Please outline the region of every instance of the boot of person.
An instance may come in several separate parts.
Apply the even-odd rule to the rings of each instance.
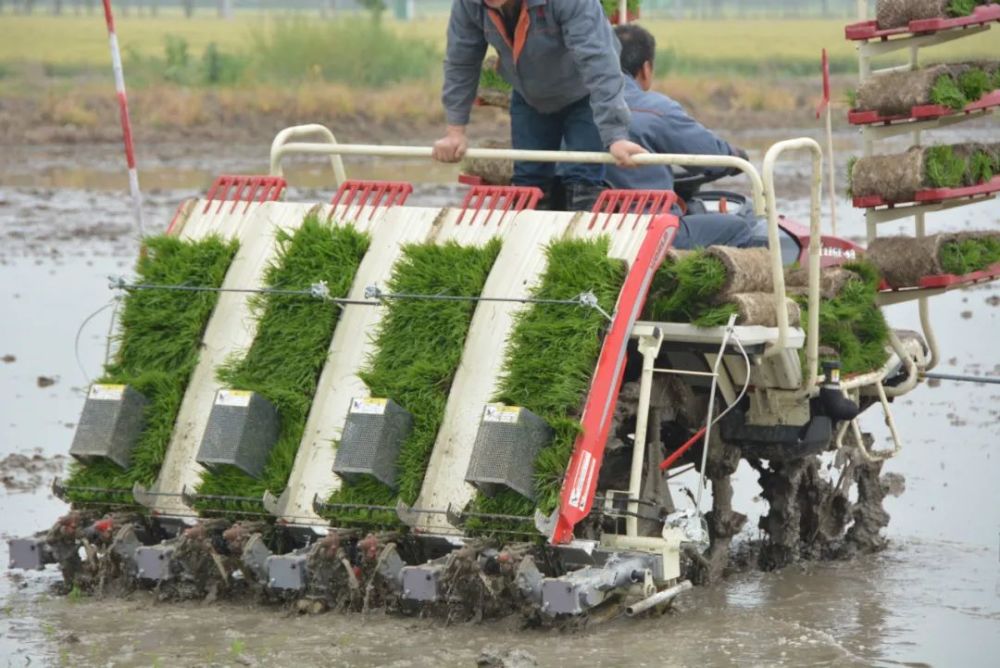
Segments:
[[[603,184],[574,183],[570,183],[565,186],[566,192],[565,205],[565,210],[570,211],[591,211],[596,203],[601,194],[607,187]]]

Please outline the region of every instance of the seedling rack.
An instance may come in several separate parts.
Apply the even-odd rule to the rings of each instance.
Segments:
[[[846,39],[857,42],[860,84],[876,75],[900,68],[874,69],[873,60],[890,53],[906,50],[910,56],[904,68],[914,70],[919,69],[921,50],[988,31],[994,22],[1000,22],[1000,4],[980,5],[970,16],[912,21],[906,28],[880,30],[875,21],[866,20],[867,3],[859,3],[860,22],[848,25],[845,30]],[[880,224],[912,217],[915,237],[926,237],[926,215],[980,201],[1000,191],[1000,178],[969,188],[931,189],[919,192],[913,203],[887,202],[879,198],[855,198],[854,206],[866,209],[867,239],[869,243],[878,237]],[[863,156],[875,154],[875,142],[892,137],[909,134],[913,145],[921,145],[923,132],[966,122],[983,115],[1000,102],[1000,95],[995,91],[957,112],[937,107],[915,107],[906,118],[888,118],[872,117],[870,112],[853,112],[848,116],[851,123],[860,125],[863,139]],[[928,297],[978,280],[969,277],[925,277],[920,284],[904,290],[884,290],[882,303],[917,301],[921,326],[930,350],[926,371],[932,370],[940,360],[939,346],[930,320]]]

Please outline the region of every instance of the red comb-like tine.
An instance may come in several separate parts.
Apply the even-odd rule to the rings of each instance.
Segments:
[[[219,177],[212,183],[206,196],[206,202],[203,208],[202,213],[206,215],[220,187],[220,182],[223,177]]]
[[[463,199],[459,216],[456,222],[457,225],[461,225],[462,222],[471,202],[473,190],[470,186],[470,188]]]
[[[380,183],[372,186],[370,191],[371,197],[370,201],[368,202],[369,210],[368,220],[370,221],[374,214],[381,204],[382,197],[385,191],[385,183]]]
[[[246,215],[253,203],[254,205],[257,195],[257,191],[261,184],[261,179],[258,177],[251,177],[249,180],[249,192],[246,198],[246,204],[243,210],[243,214]]]

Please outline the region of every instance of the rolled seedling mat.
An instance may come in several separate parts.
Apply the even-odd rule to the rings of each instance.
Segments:
[[[461,171],[465,174],[481,178],[485,185],[508,186],[512,183],[514,167],[513,161],[509,160],[482,159],[466,157],[462,162],[460,166]],[[480,148],[501,149],[509,149],[511,143],[497,140],[487,140],[480,143]]]
[[[983,259],[976,263],[957,270],[963,273],[984,269],[997,260],[996,256],[1000,251],[1000,232],[965,232],[961,233],[944,233],[918,238],[901,236],[880,238],[871,242],[866,253],[866,258],[877,267],[884,280],[893,288],[917,287],[923,277],[953,273],[957,268],[949,266],[946,260],[947,254],[961,251],[963,245],[974,244],[982,249],[976,256]],[[991,246],[995,252],[992,256],[986,251]]]
[[[821,268],[820,277],[820,296],[824,299],[832,299],[839,295],[848,282],[857,278],[855,273],[841,267]],[[786,289],[789,294],[808,296],[809,276],[808,268],[803,267],[786,272]]]
[[[971,13],[976,3],[969,0],[878,0],[876,14],[878,28],[883,30],[907,27],[911,21],[967,15]]]
[[[706,254],[719,260],[725,268],[726,280],[717,296],[718,302],[726,302],[732,294],[745,293],[773,292],[774,289],[770,251],[765,248],[740,249],[722,246],[712,246],[706,250]]]
[[[727,298],[727,302],[737,307],[737,324],[747,326],[778,327],[774,293],[754,292],[756,293],[742,293],[732,294]],[[798,304],[786,297],[784,301],[787,310],[789,326],[798,326],[801,321],[801,310]]]
[[[925,147],[911,147],[906,153],[864,157],[854,162],[850,176],[851,192],[854,198],[879,197],[889,203],[913,201],[919,191],[937,188],[956,188],[975,185],[988,181],[997,171],[996,146],[975,143]],[[983,158],[972,159],[977,154],[983,154]]]
[[[485,105],[509,109],[512,87],[500,75],[497,71],[498,59],[494,53],[484,59],[477,95],[480,102]]]
[[[909,115],[914,107],[933,104],[944,104],[951,107],[935,95],[936,89],[954,89],[956,103],[959,109],[969,102],[961,94],[957,81],[957,77],[972,67],[968,64],[963,63],[951,65],[935,65],[920,70],[892,72],[871,77],[858,88],[855,107],[860,110],[874,110],[885,116],[902,115]],[[947,81],[938,83],[943,78]]]

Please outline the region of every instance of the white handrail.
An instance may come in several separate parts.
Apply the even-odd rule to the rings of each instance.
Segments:
[[[321,136],[326,145],[337,145],[337,141],[332,132],[326,126],[319,124],[305,124],[307,125],[294,126],[283,129],[275,137],[272,143],[270,154],[270,176],[283,176],[283,169],[281,163],[282,152],[281,148],[288,145],[289,140],[305,138],[311,135],[317,135]],[[331,164],[334,174],[337,188],[347,180],[343,161],[340,155],[331,153]]]
[[[291,154],[340,156],[351,155],[396,158],[431,158],[433,149],[429,147],[324,143],[287,143],[283,141],[283,134],[298,128],[289,128],[278,135],[272,145],[271,154],[271,175],[281,175],[281,164],[284,158]],[[755,167],[746,160],[733,156],[688,155],[680,154],[643,154],[633,157],[638,165],[671,165],[738,169],[747,175],[751,183],[751,190],[755,213],[760,216],[765,215],[766,209],[763,182]],[[608,152],[533,151],[509,149],[470,148],[465,155],[471,159],[492,160],[511,160],[529,162],[607,164],[615,164],[615,159]],[[299,126],[312,128],[324,126]]]
[[[787,347],[788,327],[788,315],[785,301],[786,295],[777,216],[774,180],[774,169],[777,160],[784,151],[806,149],[812,152],[812,168],[809,265],[808,322],[806,346],[806,363],[809,367],[807,381],[800,392],[804,395],[812,393],[818,377],[818,361],[821,237],[822,162],[823,154],[820,146],[815,140],[808,138],[797,138],[776,143],[765,154],[763,168],[768,226],[768,240],[772,263],[772,269],[779,334],[779,339],[766,354],[775,354]]]

